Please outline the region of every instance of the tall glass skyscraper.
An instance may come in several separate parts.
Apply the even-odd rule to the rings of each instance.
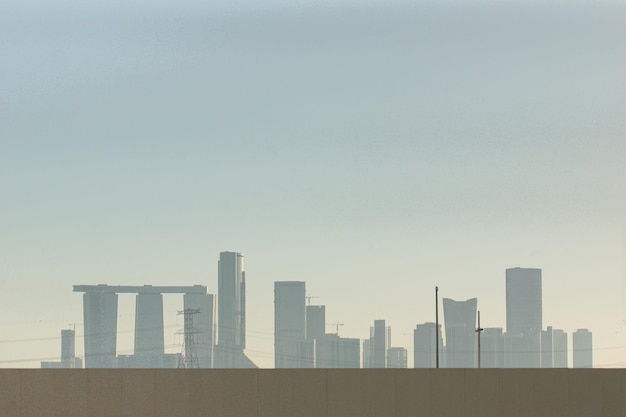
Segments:
[[[200,311],[193,316],[193,327],[196,332],[194,335],[194,341],[198,360],[200,368],[213,368],[213,353],[215,341],[215,325],[214,321],[215,313],[215,298],[213,294],[204,294],[186,293],[184,296],[184,309],[195,309]]]
[[[326,325],[325,318],[325,305],[307,305],[306,308],[306,339],[312,341],[317,339],[321,339],[325,334]]]
[[[158,293],[140,293],[136,295],[135,330],[134,354],[135,366],[145,368],[156,368],[160,367],[164,353],[164,337],[163,298],[162,294]]]
[[[243,257],[243,253],[233,252],[221,252],[218,264],[218,345],[231,348],[245,348],[245,275]]]
[[[112,368],[116,366],[117,317],[118,299],[118,295],[103,284],[100,291],[89,291],[84,293],[83,298],[84,323],[85,363],[85,368]]]
[[[507,334],[539,333],[542,329],[542,273],[541,269],[531,268],[517,268],[506,269],[506,312]]]
[[[312,349],[304,349],[306,335],[305,282],[299,281],[282,281],[274,283],[275,328],[275,368],[300,368],[307,364],[311,364],[313,360]],[[309,352],[311,357],[305,357]]]
[[[243,259],[244,254],[236,252],[221,252],[218,264],[218,342],[214,352],[214,367],[223,368],[254,368],[257,366],[244,354],[245,342],[245,324],[246,308],[245,275]]]
[[[507,337],[510,342],[510,367],[536,368],[541,366],[541,353],[542,309],[542,270],[535,268],[515,268],[506,269],[506,309]]]
[[[444,297],[443,302],[446,341],[445,351],[447,363],[447,367],[454,368],[471,368],[475,367],[476,355],[476,345],[477,339],[475,331],[476,327],[477,298],[473,298],[465,301],[457,301]]]

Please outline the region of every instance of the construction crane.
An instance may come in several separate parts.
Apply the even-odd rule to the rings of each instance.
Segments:
[[[305,297],[307,301],[307,305],[310,305],[311,301],[311,299],[317,298],[321,298],[317,296],[307,296]]]
[[[335,326],[336,328],[336,334],[339,335],[339,326],[343,326],[345,324],[337,322],[335,323],[330,323],[326,325],[329,326]]]

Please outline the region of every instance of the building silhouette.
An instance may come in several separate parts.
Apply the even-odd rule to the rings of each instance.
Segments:
[[[41,368],[47,368],[60,369],[58,368],[69,369],[82,368],[82,359],[75,357],[75,330],[71,329],[66,329],[61,331],[61,358],[60,362],[44,361],[41,362]]]
[[[541,269],[531,268],[521,268],[518,267],[506,269],[506,313],[507,333],[513,334],[532,333],[539,333],[542,329],[542,273]]]
[[[573,368],[593,368],[592,347],[592,333],[587,329],[578,329],[572,336],[573,362]]]
[[[374,334],[373,336],[374,331],[373,327],[370,327],[370,336],[368,339],[364,339],[362,345],[362,367],[367,369],[373,367],[373,354]]]
[[[246,368],[257,367],[244,353],[246,342],[245,336],[246,296],[245,285],[244,256],[241,252],[220,252],[220,258],[218,262],[218,342],[214,352],[215,367],[222,368]]]
[[[198,313],[194,314],[193,323],[195,329],[194,340],[196,352],[200,368],[213,368],[213,357],[215,341],[215,296],[211,294],[188,293],[183,296],[184,305],[184,309],[198,310]]]
[[[510,367],[533,368],[541,366],[541,341],[542,319],[542,270],[535,268],[521,268],[517,267],[506,269],[506,317],[508,341],[508,351],[510,355]]]
[[[116,368],[117,321],[118,296],[116,292],[105,285],[104,285],[92,291],[86,291],[83,296],[84,330],[84,359],[86,368]]]
[[[325,305],[307,305],[306,308],[306,339],[312,341],[320,338],[324,336],[326,327],[325,318]]]
[[[242,349],[245,349],[245,275],[243,258],[243,254],[235,252],[221,252],[218,264],[218,345]]]
[[[529,333],[516,334],[514,333],[505,333],[504,337],[505,357],[505,367],[510,368],[539,368],[541,365],[541,350],[540,346],[541,332],[531,332]]]
[[[136,363],[135,367],[148,368],[159,368],[164,354],[164,343],[163,296],[159,293],[138,293],[136,297],[134,347],[134,356]]]
[[[313,359],[313,349],[307,349],[306,336],[306,318],[305,297],[306,293],[305,282],[299,281],[281,281],[274,283],[274,316],[275,320],[274,333],[275,338],[274,349],[275,368],[294,368],[311,367]]]
[[[445,347],[447,367],[452,368],[471,368],[475,367],[476,355],[476,324],[477,302],[476,298],[469,299],[465,301],[457,301],[444,297],[443,302],[446,343]]]
[[[407,349],[402,347],[389,347],[387,354],[387,368],[407,368]]]
[[[541,368],[554,368],[553,355],[553,330],[552,326],[548,326],[546,330],[542,330],[540,339],[541,343]]]
[[[502,328],[485,328],[481,336],[481,368],[503,368],[505,363],[504,352],[504,336]]]
[[[325,337],[326,326],[325,311],[325,305],[307,305],[305,310],[306,312],[306,338],[303,350],[306,359],[302,367],[309,368],[316,367],[317,358],[316,356],[317,346],[320,340]]]
[[[567,333],[560,329],[552,329],[553,349],[553,368],[568,368],[568,340]]]
[[[385,324],[385,320],[374,320],[374,326],[370,326],[370,338],[363,341],[363,368],[387,368],[387,356],[391,341],[390,343],[391,328]]]
[[[370,368],[386,368],[387,339],[388,332],[385,320],[380,319],[374,321],[373,334],[373,339],[371,345],[371,361]]]
[[[316,368],[360,368],[361,364],[360,359],[360,339],[352,338],[344,338],[340,337],[336,334],[326,334],[316,341]]]
[[[442,337],[441,324],[439,326],[439,332],[436,332],[436,324],[431,322],[428,323],[418,324],[414,330],[414,368],[436,368],[436,350],[437,348],[435,344],[436,333],[438,334],[439,350],[441,357],[443,354],[443,341]]]
[[[206,297],[213,298],[207,292],[206,286],[199,285],[189,286],[112,286],[102,284],[98,285],[74,285],[73,292],[83,292],[85,368],[113,368],[117,367],[140,368],[153,368],[168,367],[174,359],[164,353],[163,302],[162,294],[167,293],[185,294],[185,297]],[[116,356],[118,296],[119,293],[136,293],[134,349],[134,355]],[[209,307],[203,306],[211,321],[213,314],[207,311]]]
[[[61,351],[61,362],[64,368],[82,368],[82,360],[76,357],[75,352],[75,330],[71,329],[61,330],[61,340],[62,344]]]

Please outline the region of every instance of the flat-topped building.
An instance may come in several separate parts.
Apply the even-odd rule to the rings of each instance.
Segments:
[[[154,286],[150,285],[136,286],[112,285],[102,284],[96,285],[73,285],[73,292],[89,292],[96,291],[116,293],[130,293],[153,294],[163,294],[167,293],[178,294],[207,294],[207,287],[202,285],[184,286]]]
[[[521,268],[517,267],[506,269],[506,313],[507,333],[516,335],[523,334],[539,333],[542,329],[542,273],[541,269],[535,268]]]
[[[73,292],[83,292],[85,368],[113,368],[118,366],[116,352],[118,293],[136,293],[134,353],[132,359],[134,367],[153,368],[162,366],[164,354],[163,294],[184,294],[185,305],[193,304],[193,307],[200,309],[200,318],[203,333],[199,345],[201,362],[206,368],[212,365],[213,324],[214,316],[213,296],[207,293],[207,287],[202,285],[184,286],[154,286],[150,285],[134,286],[98,284],[100,285],[73,285]]]
[[[218,264],[218,339],[214,359],[214,367],[223,368],[249,368],[257,366],[244,354],[246,343],[246,273],[244,267],[244,254],[237,252],[224,251],[220,253]]]

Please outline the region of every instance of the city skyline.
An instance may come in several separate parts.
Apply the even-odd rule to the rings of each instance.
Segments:
[[[74,292],[83,292],[83,314],[90,330],[83,341],[87,354],[86,368],[151,368],[174,367],[183,360],[164,351],[163,293],[184,293],[185,314],[189,310],[201,320],[188,328],[185,317],[185,345],[189,342],[193,347],[184,346],[183,358],[190,356],[200,360],[199,368],[257,368],[247,356],[242,343],[234,344],[235,340],[245,340],[245,315],[234,311],[245,312],[245,276],[242,252],[220,252],[218,267],[219,290],[217,296],[225,304],[219,310],[226,312],[222,320],[215,321],[215,294],[208,294],[205,286],[142,286],[74,285]],[[375,319],[368,338],[347,338],[339,336],[339,329],[344,323],[325,323],[325,305],[306,305],[304,301],[319,297],[306,295],[306,283],[302,281],[274,281],[274,368],[311,368],[318,367],[407,368],[409,348],[401,346],[392,347],[392,330],[383,319]],[[547,368],[568,366],[567,332],[548,326],[545,330],[537,327],[542,321],[541,269],[516,267],[505,269],[507,333],[503,333],[501,328],[485,328],[486,343],[484,367],[509,368]],[[444,333],[438,333],[445,341],[440,346],[441,368],[469,368],[480,367],[477,357],[477,298],[460,301],[443,298]],[[109,341],[116,341],[118,329],[111,317],[117,317],[117,297],[119,293],[136,293],[135,314],[134,350],[132,355],[119,355]],[[431,341],[434,332],[434,323],[416,324],[413,342],[414,367],[434,367]],[[572,367],[593,367],[592,331],[579,328],[572,336]],[[41,367],[73,367],[75,334],[74,330],[62,330],[62,362],[41,361]],[[225,336],[221,343],[214,344],[214,331],[217,326]],[[64,336],[71,332],[71,358],[68,357],[69,344]],[[335,333],[324,330],[329,325],[337,326]],[[240,316],[242,321],[236,322],[232,318]],[[197,337],[197,346],[192,340]]]
[[[6,0],[0,8],[1,63],[0,94],[0,367],[38,367],[41,361],[58,361],[61,329],[76,328],[77,355],[82,355],[83,297],[71,291],[72,284],[206,285],[210,294],[218,294],[217,254],[227,249],[246,254],[245,347],[250,359],[261,367],[273,367],[273,282],[304,281],[314,304],[325,305],[325,323],[338,323],[340,337],[363,340],[374,321],[382,318],[393,330],[393,346],[411,347],[416,324],[434,321],[433,288],[439,286],[441,298],[460,300],[478,297],[482,327],[506,329],[506,267],[542,268],[543,324],[571,334],[581,327],[593,330],[594,366],[626,367],[626,140],[626,85],[623,81],[626,4],[611,1],[562,3],[465,1],[341,0],[332,2],[260,0],[255,3],[189,0],[180,4],[161,0],[143,4],[118,1],[80,3]],[[131,355],[135,347],[135,294],[117,295],[117,354]],[[181,344],[183,297],[163,296],[164,352],[177,354]]]

